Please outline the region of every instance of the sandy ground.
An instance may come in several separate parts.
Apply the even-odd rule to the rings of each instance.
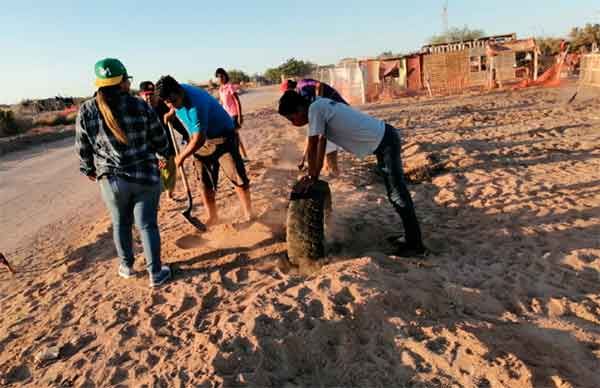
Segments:
[[[294,165],[300,154],[302,134],[266,108],[246,117],[243,137],[250,150],[249,170],[258,220],[250,225],[234,224],[241,212],[230,184],[223,180],[218,199],[223,223],[204,234],[198,234],[177,215],[185,204],[163,202],[160,214],[164,259],[175,269],[175,281],[156,291],[149,290],[141,254],[136,264],[139,275],[133,280],[118,279],[110,222],[104,215],[73,230],[68,241],[43,233],[28,262],[17,265],[17,278],[0,271],[0,384],[7,386],[119,386],[176,387],[194,386],[353,387],[600,387],[600,281],[599,98],[578,100],[567,108],[565,90],[530,90],[451,98],[409,99],[363,107],[368,112],[402,128],[403,139],[420,153],[433,153],[446,168],[431,180],[410,186],[426,240],[434,253],[426,259],[396,258],[390,240],[403,233],[398,218],[387,201],[381,179],[374,173],[375,159],[358,160],[345,153],[341,157],[341,177],[329,180],[333,191],[335,222],[330,264],[315,276],[299,277],[282,272],[277,263],[286,253],[284,221],[289,189],[297,176]],[[55,346],[59,357],[39,363],[35,358]]]
[[[79,174],[77,160],[73,147],[73,138],[31,147],[26,150],[14,152],[0,157],[0,251],[8,255],[18,262],[25,260],[31,257],[27,252],[29,247],[38,237],[51,233],[58,237],[67,235],[70,228],[97,217],[104,209],[97,185],[93,184]],[[279,95],[278,88],[270,86],[247,90],[241,97],[244,109],[251,111],[273,105]]]
[[[96,216],[101,209],[99,192],[97,187],[79,174],[76,156],[74,152],[73,139],[67,139],[34,147],[30,149],[16,152],[3,156],[0,160],[0,210],[2,222],[0,224],[0,249],[19,262],[25,259],[24,255],[32,241],[36,239],[38,233],[45,234],[51,231],[45,229],[62,229],[62,234],[67,233],[62,226],[68,226],[79,220],[88,220]]]

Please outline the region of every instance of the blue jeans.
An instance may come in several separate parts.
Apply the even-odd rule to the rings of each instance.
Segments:
[[[132,228],[134,221],[140,233],[148,271],[151,275],[160,273],[161,268],[160,245],[160,236],[157,221],[157,215],[160,196],[160,184],[150,185],[145,185],[131,182],[116,176],[103,176],[99,182],[103,199],[111,215],[113,226],[113,236],[116,249],[122,265],[131,268],[134,262],[134,257],[132,243]]]
[[[423,247],[421,232],[418,220],[415,211],[413,201],[405,183],[401,158],[401,142],[396,129],[386,124],[385,135],[375,153],[378,161],[378,165],[382,170],[389,200],[402,220],[405,231],[406,243],[413,248],[419,248]]]

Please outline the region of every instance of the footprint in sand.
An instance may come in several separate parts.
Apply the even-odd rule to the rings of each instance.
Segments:
[[[355,299],[354,295],[352,293],[348,287],[344,287],[343,289],[334,296],[333,300],[335,304],[340,306],[348,304],[354,301]]]
[[[426,342],[425,346],[431,351],[436,354],[440,355],[444,354],[447,349],[449,344],[446,338],[444,337],[439,337],[437,338]]]
[[[207,318],[208,314],[216,309],[220,303],[222,298],[219,294],[219,290],[217,287],[213,286],[209,292],[202,297],[200,309],[196,313],[194,320],[194,328],[199,331],[202,331],[208,328],[211,324]],[[220,318],[217,316],[216,321]],[[214,322],[215,324],[218,322]]]
[[[307,312],[309,316],[316,318],[321,318],[324,314],[324,307],[321,301],[314,299],[315,300],[311,300],[307,307]]]
[[[146,359],[146,363],[151,367],[153,367],[157,365],[159,363],[160,359],[157,355],[154,354],[149,352],[147,355]]]
[[[8,373],[5,375],[3,383],[8,385],[16,383],[21,383],[25,382],[31,378],[31,373],[29,369],[26,365],[17,365],[10,369]]]
[[[110,380],[110,385],[113,386],[117,385],[125,381],[129,378],[129,373],[127,370],[120,368],[116,368]]]
[[[203,246],[207,245],[208,241],[204,239],[200,236],[195,234],[191,234],[182,237],[176,240],[175,244],[178,248],[186,250],[191,249],[199,248]]]
[[[182,300],[180,304],[178,309],[167,319],[172,320],[182,314],[196,306],[198,303],[197,299],[194,297],[189,295],[185,295]]]
[[[230,225],[226,225],[220,228],[215,228],[204,235],[209,242],[208,244],[212,247],[217,248],[236,247],[243,248],[250,248],[270,239],[273,238],[273,234],[268,226],[264,225],[261,223],[250,223],[252,224]]]
[[[150,321],[150,325],[151,327],[158,336],[167,337],[171,334],[167,327],[167,321],[165,317],[161,314],[157,314],[152,317]]]
[[[61,323],[66,323],[72,320],[73,318],[73,313],[74,305],[71,303],[66,303],[68,304],[64,305],[61,311]]]
[[[157,306],[163,304],[165,304],[167,301],[165,297],[159,294],[154,294],[151,296],[152,306]]]
[[[121,338],[120,337],[119,345],[121,345],[128,341],[130,339],[137,336],[138,331],[137,330],[137,325],[126,325],[120,329],[119,334]]]

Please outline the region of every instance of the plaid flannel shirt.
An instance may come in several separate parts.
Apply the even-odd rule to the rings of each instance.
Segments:
[[[145,102],[127,94],[123,94],[114,113],[128,140],[128,144],[123,144],[118,141],[106,125],[99,110],[95,99],[90,99],[81,105],[76,121],[76,148],[80,161],[80,170],[85,176],[95,175],[99,179],[105,175],[114,175],[141,184],[159,184],[160,178],[156,153],[166,157],[170,156],[169,145],[167,135],[154,110]]]

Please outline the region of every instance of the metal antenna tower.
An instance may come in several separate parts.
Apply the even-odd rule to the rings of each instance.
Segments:
[[[442,16],[443,32],[446,37],[446,42],[448,43],[449,22],[448,15],[448,0],[445,0],[443,6],[442,12]]]

